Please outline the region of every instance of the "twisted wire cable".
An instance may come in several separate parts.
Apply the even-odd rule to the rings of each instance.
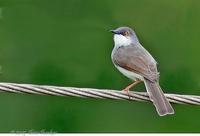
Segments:
[[[145,102],[150,101],[148,94],[145,92],[138,92],[130,91],[129,94],[119,91],[115,90],[103,89],[85,88],[67,87],[50,86],[44,85],[42,85],[24,84],[8,83],[0,83],[0,91],[3,92],[17,93],[32,94],[43,95],[62,96],[69,96],[86,98],[103,99],[125,100],[134,101],[143,101]],[[184,104],[200,105],[200,96],[192,95],[169,94],[165,94],[166,97],[171,103]]]

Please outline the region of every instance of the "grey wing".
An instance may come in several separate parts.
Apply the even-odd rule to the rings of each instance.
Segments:
[[[157,70],[156,62],[152,56],[150,55],[148,51],[141,46],[139,45],[131,45],[129,46],[123,46],[117,49],[113,55],[113,62],[117,65],[126,69],[130,71],[132,71],[140,75],[141,75],[147,79],[154,82],[154,81],[158,80],[159,74]]]

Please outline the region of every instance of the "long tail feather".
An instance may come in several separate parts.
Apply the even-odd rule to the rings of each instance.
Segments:
[[[164,116],[168,114],[174,114],[174,110],[171,105],[168,101],[164,95],[164,94],[160,87],[158,82],[152,82],[146,79],[145,78],[144,82],[148,93],[151,100],[155,106],[157,111],[160,116]]]

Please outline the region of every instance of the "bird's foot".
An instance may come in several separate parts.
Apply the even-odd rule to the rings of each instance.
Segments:
[[[126,88],[122,90],[122,92],[127,94],[130,100],[130,97],[129,88]]]
[[[127,93],[129,93],[129,88],[126,88],[122,90],[122,92]]]
[[[124,92],[129,96],[129,100],[130,99],[130,95],[131,96],[129,92],[129,90],[135,86],[139,83],[141,82],[141,80],[137,80],[131,84],[121,91]]]

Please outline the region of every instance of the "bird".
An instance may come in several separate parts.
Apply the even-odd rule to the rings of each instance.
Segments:
[[[156,109],[158,114],[161,116],[169,115],[170,114],[174,114],[174,110],[173,108],[165,96],[159,84],[159,73],[157,69],[157,63],[150,53],[142,46],[134,30],[129,27],[123,26],[125,27],[118,27],[117,29],[111,30],[110,31],[114,34],[113,38],[114,42],[114,47],[111,54],[111,58],[114,65],[123,75],[127,77],[133,81],[133,82],[121,91],[128,93],[129,93],[129,90],[138,84],[142,82],[143,81],[150,99],[153,103]]]

